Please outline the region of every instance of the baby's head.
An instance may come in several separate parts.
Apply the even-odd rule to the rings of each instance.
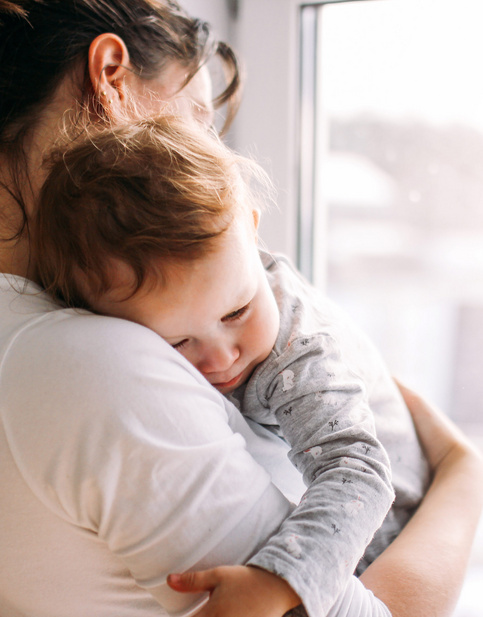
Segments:
[[[257,249],[258,204],[251,189],[251,178],[261,173],[253,163],[233,153],[205,129],[172,116],[164,116],[92,134],[54,155],[49,174],[42,190],[33,235],[33,249],[39,280],[48,291],[68,306],[87,308],[99,313],[128,319],[149,327],[177,349],[223,393],[230,392],[247,379],[253,370],[271,352],[278,330],[279,318],[275,300],[267,282]]]

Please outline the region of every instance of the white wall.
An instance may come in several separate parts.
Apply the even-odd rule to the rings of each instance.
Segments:
[[[230,16],[232,12],[230,8],[234,3],[230,0],[180,0],[180,4],[194,17],[198,17],[210,23],[216,33],[216,38],[228,42],[232,37]]]
[[[276,187],[278,208],[262,218],[261,237],[270,249],[282,251],[295,258],[296,242],[296,179],[297,69],[297,10],[292,0],[240,0],[237,24],[237,48],[246,67],[246,82],[243,100],[235,125],[234,134],[237,148],[254,155],[269,173]]]
[[[231,44],[238,52],[244,65],[246,80],[242,103],[229,140],[237,150],[254,156],[268,172],[276,187],[278,209],[273,209],[262,218],[261,237],[271,250],[283,251],[295,259],[296,243],[296,166],[296,154],[297,138],[296,131],[297,95],[297,37],[298,31],[297,14],[298,0],[193,0],[180,0],[184,7],[194,16],[199,16],[212,24],[218,38]],[[233,7],[238,4],[237,18],[234,20]]]

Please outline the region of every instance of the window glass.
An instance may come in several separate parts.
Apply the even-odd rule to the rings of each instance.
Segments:
[[[323,285],[330,296],[343,305],[372,336],[394,373],[436,402],[477,439],[483,439],[483,194],[483,36],[483,3],[479,0],[366,0],[328,4],[309,9],[317,12],[316,113],[314,258],[316,283]]]

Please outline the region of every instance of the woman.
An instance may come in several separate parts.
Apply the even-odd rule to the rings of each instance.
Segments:
[[[31,0],[20,2],[0,1],[0,271],[5,274],[0,281],[0,457],[2,473],[0,520],[0,613],[5,615],[146,616],[163,615],[162,604],[174,613],[196,608],[197,597],[172,594],[165,584],[167,573],[245,561],[273,533],[292,507],[246,450],[242,434],[251,452],[260,456],[269,468],[269,453],[281,444],[251,432],[233,408],[155,334],[133,323],[63,310],[44,296],[35,284],[35,265],[29,255],[29,223],[43,176],[41,160],[65,131],[74,136],[85,122],[113,122],[127,114],[147,113],[166,103],[199,116],[211,116],[203,64],[216,50],[235,72],[230,86],[217,102],[230,101],[237,88],[236,63],[227,46],[210,44],[207,25],[188,18],[175,3],[152,0]],[[449,612],[457,593],[481,505],[465,474],[481,479],[481,461],[461,437],[442,426],[430,415],[421,423],[424,443],[432,443],[423,433],[427,426],[435,430],[442,450],[429,448],[436,474],[430,493],[406,531],[364,574],[364,581],[397,617]],[[388,615],[384,605],[354,579],[330,614],[337,617]],[[459,519],[458,531],[449,527],[453,516]],[[280,615],[275,605],[266,614]],[[304,583],[296,592],[304,599]]]

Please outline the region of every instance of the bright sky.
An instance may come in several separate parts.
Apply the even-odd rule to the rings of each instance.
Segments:
[[[327,5],[322,9],[323,56],[321,66],[323,78],[324,104],[330,113],[338,116],[367,111],[399,116],[406,115],[421,117],[436,122],[455,122],[470,124],[483,131],[483,0],[370,0],[363,2],[355,2]]]

